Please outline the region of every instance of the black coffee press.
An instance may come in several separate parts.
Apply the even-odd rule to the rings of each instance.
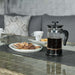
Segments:
[[[62,55],[62,42],[63,40],[63,43],[65,46],[68,39],[69,33],[67,30],[64,30],[62,29],[63,25],[58,25],[56,24],[60,22],[56,21],[52,21],[53,25],[46,25],[48,26],[47,39],[48,37],[47,47],[47,51],[46,55],[51,56],[58,56]],[[64,41],[63,39],[62,41],[63,37],[61,35],[62,34],[64,34]]]

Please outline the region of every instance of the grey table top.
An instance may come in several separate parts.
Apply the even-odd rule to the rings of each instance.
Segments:
[[[5,52],[0,49],[1,50],[0,53],[0,75],[75,75],[75,66],[70,66],[62,64],[49,61],[42,60],[30,57],[23,56],[9,53]],[[5,36],[2,40],[1,38],[1,42],[4,44],[8,44],[16,42],[19,42],[28,41],[27,38],[29,37],[17,36],[10,35],[6,37]]]

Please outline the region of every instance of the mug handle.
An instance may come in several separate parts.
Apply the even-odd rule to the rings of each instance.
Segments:
[[[30,36],[34,36],[34,32],[30,34],[32,35]]]

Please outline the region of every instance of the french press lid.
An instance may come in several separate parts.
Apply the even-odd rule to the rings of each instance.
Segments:
[[[52,21],[53,25],[47,25],[49,29],[50,28],[62,28],[64,26],[62,25],[58,25],[56,24],[60,22],[56,21]]]

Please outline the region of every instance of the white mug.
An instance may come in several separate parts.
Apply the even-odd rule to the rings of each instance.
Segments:
[[[31,35],[35,37],[36,41],[40,41],[42,37],[44,32],[42,31],[34,31]]]

